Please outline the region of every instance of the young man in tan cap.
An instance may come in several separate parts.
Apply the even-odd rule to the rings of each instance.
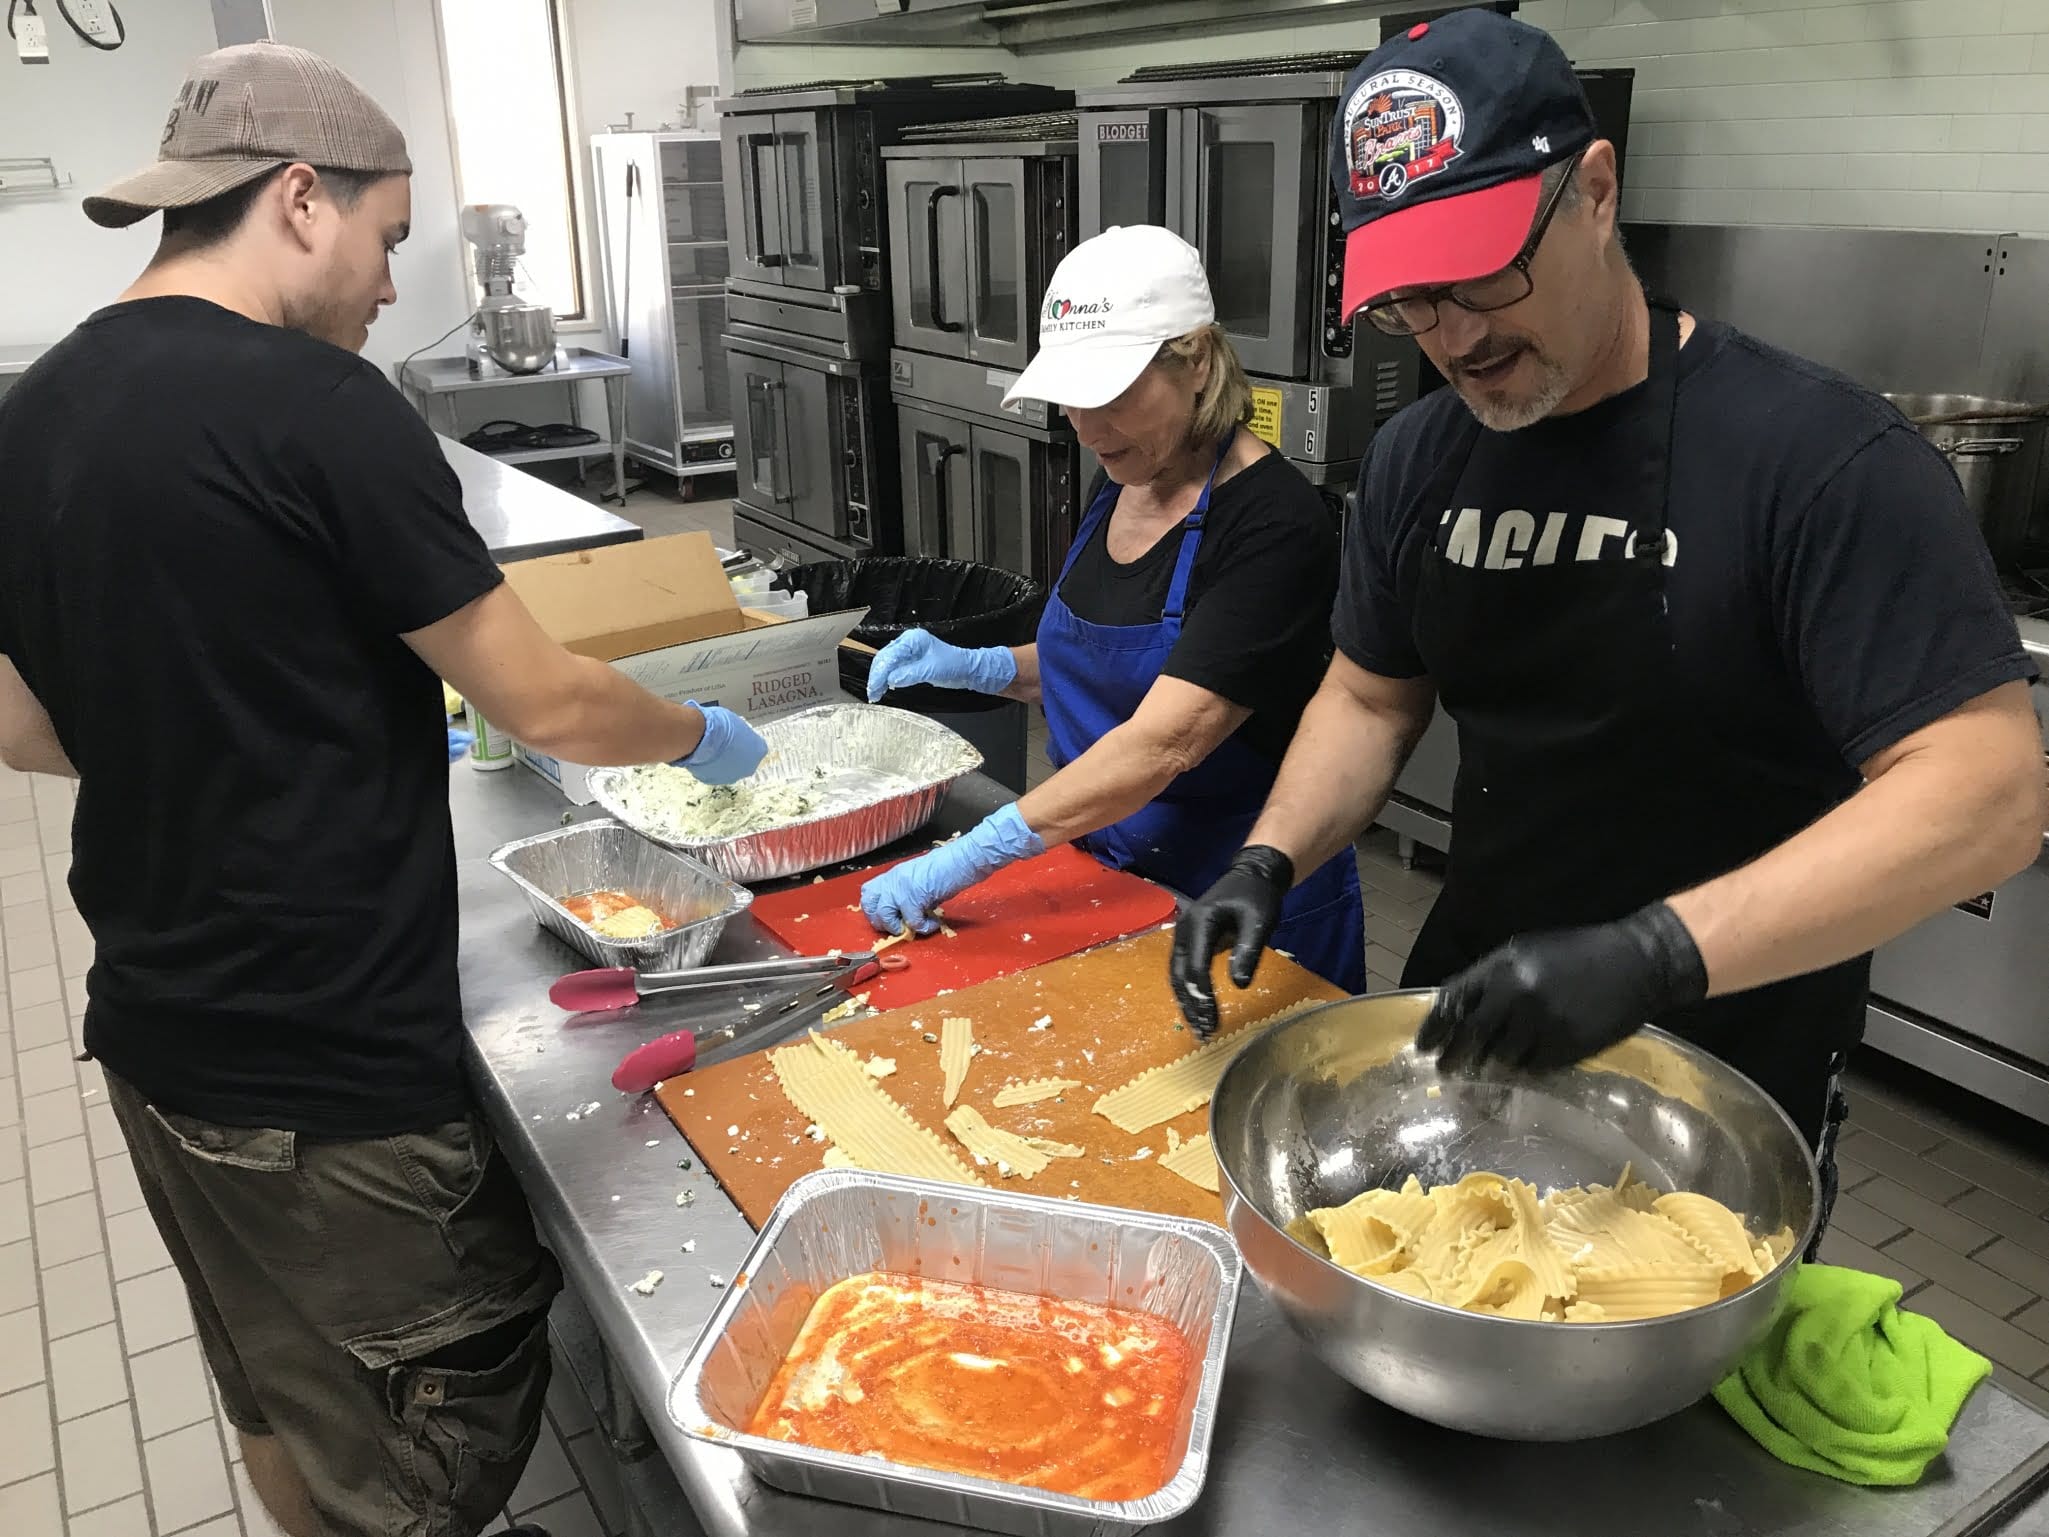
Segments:
[[[457,968],[457,904],[439,673],[507,729],[544,750],[592,764],[675,761],[718,783],[752,772],[764,744],[731,712],[671,704],[552,643],[501,581],[431,433],[357,350],[394,292],[387,259],[408,231],[410,161],[398,127],[338,69],[298,49],[256,43],[207,55],[178,92],[155,164],[84,205],[106,226],[165,213],[157,257],[117,303],[91,317],[29,370],[0,410],[0,758],[17,769],[79,776],[71,887],[97,945],[85,1024],[153,1217],[186,1283],[204,1352],[262,1500],[291,1537],[470,1537],[504,1508],[534,1443],[549,1366],[544,1314],[560,1278],[466,1088]]]

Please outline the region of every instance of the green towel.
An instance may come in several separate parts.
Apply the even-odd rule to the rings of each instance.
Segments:
[[[1767,1336],[1715,1390],[1716,1399],[1756,1441],[1781,1461],[1860,1485],[1912,1486],[1945,1447],[1950,1428],[1970,1393],[1991,1370],[1991,1362],[1950,1337],[1932,1319],[1896,1308],[1902,1288],[1890,1279],[1840,1267],[1808,1263],[1786,1281],[1782,1311]]]

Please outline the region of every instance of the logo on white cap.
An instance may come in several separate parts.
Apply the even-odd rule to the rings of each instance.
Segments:
[[[1113,309],[1112,301],[1106,297],[1079,301],[1049,295],[1043,313],[1046,331],[1087,331],[1104,329],[1108,323],[1103,317]]]

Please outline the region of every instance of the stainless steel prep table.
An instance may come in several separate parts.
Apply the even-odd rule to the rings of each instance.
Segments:
[[[1961,1537],[1962,1533],[2049,1534],[2049,1505],[2038,1492],[2049,1471],[2049,1419],[1990,1383],[1971,1398],[1955,1430],[1947,1472],[1913,1491],[1863,1491],[1784,1467],[1760,1451],[1711,1403],[1624,1438],[1550,1447],[1481,1442],[1411,1421],[1347,1386],[1304,1349],[1250,1284],[1241,1300],[1206,1498],[1161,1537],[1236,1537],[1276,1528],[1313,1533],[1575,1537],[1699,1534],[1703,1537]],[[462,911],[462,979],[478,1095],[576,1294],[603,1337],[610,1377],[637,1401],[658,1454],[624,1468],[624,1483],[642,1505],[638,1531],[676,1537],[701,1529],[721,1537],[870,1537],[951,1529],[784,1494],[756,1483],[731,1452],[693,1444],[670,1426],[663,1407],[672,1375],[721,1294],[710,1277],[732,1278],[754,1235],[649,1095],[628,1099],[609,1088],[611,1068],[639,1041],[692,1020],[685,1008],[644,1005],[642,1018],[569,1027],[544,996],[547,982],[582,963],[535,926],[519,894],[485,863],[492,848],[562,821],[567,803],[527,772],[480,775],[458,766],[452,780]],[[978,774],[958,786],[931,832],[968,825],[1010,795]],[[771,948],[749,918],[730,927],[714,959],[741,960]],[[645,1299],[625,1289],[653,1269],[665,1282]]]
[[[442,452],[461,483],[465,512],[495,559],[502,563],[572,550],[635,541],[644,537],[640,527],[589,502],[437,433]]]
[[[611,497],[623,499],[625,492],[625,381],[632,371],[628,360],[584,347],[558,347],[555,362],[532,374],[512,374],[491,363],[474,373],[466,356],[407,359],[398,369],[399,388],[432,426],[431,400],[440,397],[449,428],[460,433],[456,396],[466,393],[536,384],[565,384],[571,425],[582,426],[579,385],[588,380],[601,382],[605,392],[607,429],[595,442],[562,447],[510,450],[494,457],[506,464],[574,460],[581,480],[583,463],[588,458],[610,457],[616,474]]]

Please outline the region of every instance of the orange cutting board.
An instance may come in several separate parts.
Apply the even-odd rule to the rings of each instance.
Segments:
[[[951,931],[901,946],[895,951],[912,962],[906,971],[882,975],[862,988],[877,1009],[921,1003],[942,993],[1024,970],[1169,921],[1177,909],[1171,893],[1131,874],[1109,869],[1070,844],[1038,856],[1013,863],[943,904],[944,923]],[[834,878],[759,897],[752,906],[752,916],[791,949],[807,954],[868,949],[878,937],[860,910],[860,886],[899,861],[892,861]]]
[[[992,1186],[1220,1222],[1220,1197],[1159,1167],[1169,1125],[1187,1139],[1207,1129],[1207,1106],[1138,1135],[1125,1134],[1092,1110],[1096,1099],[1147,1069],[1173,1060],[1201,1044],[1182,1024],[1167,982],[1171,935],[1156,932],[977,985],[933,1002],[846,1022],[830,1034],[862,1057],[892,1057],[897,1070],[880,1081],[882,1089],[966,1163],[973,1160],[945,1128],[937,1045],[922,1037],[938,1033],[941,1016],[967,1016],[982,1052],[975,1056],[956,1104],[973,1104],[994,1126],[1087,1148],[1083,1158],[1056,1159],[1034,1179],[1000,1180],[993,1166],[976,1171]],[[663,1106],[749,1221],[758,1228],[796,1177],[823,1166],[825,1147],[805,1136],[807,1118],[786,1100],[765,1051],[669,1080],[656,1091]],[[1344,993],[1273,951],[1268,951],[1251,989],[1240,993],[1217,966],[1218,995],[1226,1034],[1298,1002],[1336,1000]],[[1009,1083],[1053,1076],[1078,1079],[1083,1086],[1053,1100],[1003,1110],[992,1106],[996,1092]]]

